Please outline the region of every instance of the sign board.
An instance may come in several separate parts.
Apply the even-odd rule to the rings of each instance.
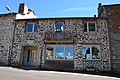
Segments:
[[[33,43],[33,40],[27,40],[26,43],[31,44]]]

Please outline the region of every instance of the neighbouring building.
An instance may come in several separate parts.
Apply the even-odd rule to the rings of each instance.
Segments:
[[[10,59],[11,56],[9,55],[11,55],[12,47],[14,32],[14,27],[16,26],[15,19],[24,19],[33,18],[37,18],[37,16],[35,16],[34,12],[30,9],[28,9],[27,5],[23,3],[21,4],[20,4],[18,13],[11,12],[13,13],[0,14],[0,65],[7,65],[9,64],[11,60]]]
[[[111,67],[112,71],[116,71],[120,72],[120,18],[119,20],[120,12],[120,4],[105,5],[103,5],[100,3],[99,2],[98,11],[98,17],[102,17],[107,18],[108,27],[109,33],[110,48],[111,62]]]
[[[98,17],[94,16],[95,17],[72,17],[50,18],[38,18],[36,17],[34,12],[30,9],[23,3],[24,4],[20,4],[19,10],[18,13],[1,14],[0,17],[0,34],[0,47],[0,64],[3,65],[8,65],[16,67],[33,67],[37,69],[42,68],[42,69],[63,70],[86,70],[105,71],[118,70],[120,69],[119,62],[119,45],[119,25],[116,23],[119,23],[119,19],[115,19],[117,18],[114,12],[117,11],[120,13],[119,7],[120,7],[119,5],[105,5],[99,4],[98,11]],[[118,29],[114,28],[114,25],[118,27]],[[107,12],[110,11],[110,13]]]
[[[0,65],[7,65],[8,64],[8,60],[9,54],[12,52],[10,52],[12,49],[11,44],[12,46],[13,35],[15,23],[14,18],[15,20],[16,14],[17,13],[10,13],[6,14],[0,14]]]

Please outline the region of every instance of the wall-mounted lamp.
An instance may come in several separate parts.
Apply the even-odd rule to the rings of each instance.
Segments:
[[[11,10],[9,6],[6,6],[6,8],[11,14]]]

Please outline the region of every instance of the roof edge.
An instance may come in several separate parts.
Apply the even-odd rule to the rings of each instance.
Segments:
[[[108,5],[101,5],[104,6],[118,6],[119,5],[120,7],[120,4],[110,4]]]
[[[16,19],[16,21],[19,21],[24,20],[22,21],[27,20],[39,20],[52,19],[106,19],[108,18],[95,17],[56,17],[52,18],[35,18],[23,19]]]
[[[14,15],[19,14],[17,13],[14,12],[10,13],[0,14],[0,16],[5,15],[9,15],[13,14]]]

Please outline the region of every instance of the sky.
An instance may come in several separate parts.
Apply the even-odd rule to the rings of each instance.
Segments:
[[[120,4],[120,0],[0,0],[0,14],[9,13],[9,11],[7,11],[5,7],[8,6],[10,7],[12,13],[13,12],[18,12],[18,8],[20,3],[26,3],[29,8],[32,9],[39,18],[54,17],[93,17],[95,13],[97,16],[97,11],[98,3],[102,3],[103,5],[114,4]]]

